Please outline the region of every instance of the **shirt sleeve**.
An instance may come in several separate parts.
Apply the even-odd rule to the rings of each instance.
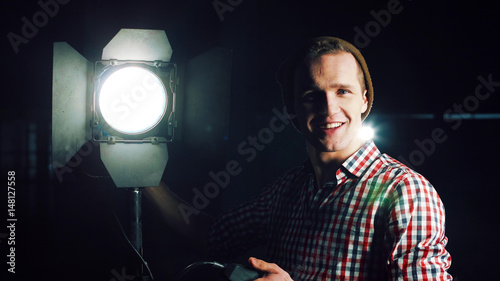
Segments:
[[[447,241],[445,234],[445,211],[442,202],[434,188],[424,177],[418,174],[407,173],[395,187],[389,221],[388,242],[387,247],[389,251],[388,269],[392,280],[453,280],[452,276],[446,273],[451,264],[451,257],[445,248]]]
[[[269,223],[270,211],[274,191],[271,185],[265,188],[263,192],[258,196],[249,201],[238,206],[219,216],[212,224],[209,232],[208,243],[208,249],[211,256],[223,259],[233,257],[253,247],[260,245],[265,244],[267,240],[267,228]]]

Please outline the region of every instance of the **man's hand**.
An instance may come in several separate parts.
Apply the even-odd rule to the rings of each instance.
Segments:
[[[268,263],[262,260],[252,257],[249,260],[250,265],[254,267],[254,268],[263,272],[265,272],[265,275],[261,278],[254,280],[257,281],[271,281],[275,280],[284,281],[293,281],[293,280],[287,272],[282,269],[276,264],[272,263]]]

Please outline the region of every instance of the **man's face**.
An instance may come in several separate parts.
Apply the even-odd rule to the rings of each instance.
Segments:
[[[304,134],[310,146],[321,152],[339,152],[354,153],[360,146],[359,132],[362,123],[361,114],[367,110],[367,104],[366,91],[362,92],[359,76],[359,67],[353,55],[345,52],[327,54],[313,60],[308,60],[297,68],[295,75],[295,110],[300,131]]]

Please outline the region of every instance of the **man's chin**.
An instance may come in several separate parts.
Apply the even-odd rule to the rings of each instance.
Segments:
[[[342,143],[330,143],[324,142],[320,140],[316,140],[315,142],[310,142],[315,150],[318,152],[331,153],[342,151],[348,146]]]

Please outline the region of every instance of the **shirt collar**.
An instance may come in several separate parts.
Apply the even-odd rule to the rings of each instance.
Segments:
[[[361,177],[364,172],[376,159],[380,157],[381,153],[376,146],[372,139],[363,145],[360,149],[343,162],[342,167],[343,165],[344,170],[357,177]],[[314,170],[313,171],[312,165],[310,159],[307,159],[304,163],[304,170],[306,174],[313,174]]]
[[[372,140],[370,140],[363,145],[360,149],[343,162],[342,166],[350,173],[356,177],[360,177],[366,170],[376,159],[380,157],[381,153],[380,152]]]

